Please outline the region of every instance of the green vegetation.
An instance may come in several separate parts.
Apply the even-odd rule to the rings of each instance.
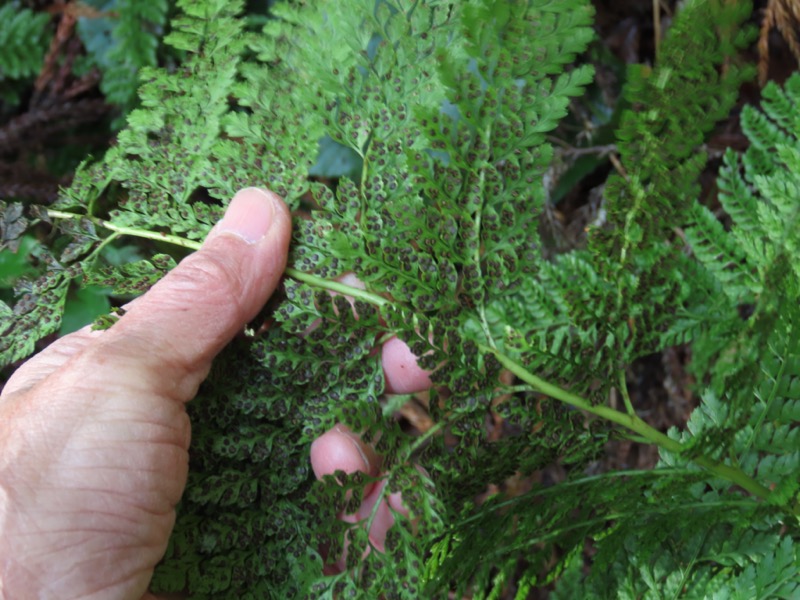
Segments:
[[[35,260],[4,259],[14,271],[17,300],[0,303],[0,356],[5,364],[29,356],[38,340],[60,329],[67,294],[85,285],[103,286],[113,298],[143,292],[204,238],[237,188],[267,186],[308,217],[297,219],[284,295],[269,305],[270,328],[229,346],[188,409],[193,423],[191,470],[172,541],[152,584],[155,591],[191,591],[193,598],[443,598],[526,598],[533,588],[553,585],[558,598],[791,598],[800,594],[800,335],[800,119],[800,74],[764,88],[761,108],[744,108],[740,124],[751,144],[743,154],[728,149],[716,183],[721,211],[713,212],[699,182],[707,168],[706,137],[737,103],[740,86],[755,75],[740,55],[753,41],[750,3],[688,0],[675,15],[653,67],[629,67],[614,136],[617,168],[605,179],[601,211],[581,244],[556,249],[544,235],[554,151],[549,138],[592,83],[593,70],[584,53],[593,41],[593,9],[587,0],[416,0],[295,1],[274,3],[268,19],[253,19],[240,0],[179,1],[159,68],[154,40],[139,46],[127,40],[135,17],[162,24],[167,5],[118,2],[120,45],[90,54],[98,64],[141,67],[140,104],[103,158],[86,160],[52,206],[35,206],[10,197],[0,205],[2,244],[31,253]],[[369,478],[358,474],[315,483],[309,469],[309,443],[339,421],[362,434],[382,456],[386,493],[401,492],[411,517],[396,516],[384,553],[370,551],[365,529],[334,518],[352,507]],[[685,427],[661,431],[636,410],[627,375],[637,362],[678,344],[690,349],[696,403]],[[406,398],[387,398],[374,340],[391,333],[406,341],[435,381],[426,405],[432,426],[409,434],[396,412]],[[659,461],[650,469],[599,469],[605,448],[620,439],[658,447]],[[323,577],[321,547],[337,556],[346,531],[350,542],[347,571]],[[112,102],[128,107],[127,80],[113,75],[102,88]],[[531,476],[556,463],[564,475],[557,483],[537,483]],[[331,279],[355,272],[367,290],[349,290]],[[356,319],[346,300],[327,291],[348,291],[355,299]],[[513,492],[510,480],[527,480],[524,492]],[[120,239],[139,247],[121,252]]]

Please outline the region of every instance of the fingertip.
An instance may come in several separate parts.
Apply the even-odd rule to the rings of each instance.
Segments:
[[[393,337],[382,345],[382,364],[384,372],[386,391],[390,393],[403,394],[417,393],[432,388],[429,372],[418,366],[417,358],[405,342],[396,337]]]
[[[378,460],[371,447],[363,443],[360,438],[343,425],[338,425],[322,435],[313,442],[310,449],[310,457],[313,471],[318,480],[339,470],[348,473],[361,472],[371,475],[376,473],[378,465]]]
[[[273,237],[285,237],[285,230],[290,229],[291,217],[288,209],[282,198],[270,190],[254,187],[247,187],[238,191],[231,200],[221,221],[215,225],[206,240],[206,245],[224,234],[230,234],[243,240],[249,244],[254,244],[262,240],[269,234]]]

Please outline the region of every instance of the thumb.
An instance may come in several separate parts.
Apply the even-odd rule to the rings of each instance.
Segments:
[[[258,312],[276,288],[286,264],[291,231],[291,216],[284,202],[275,194],[258,188],[245,188],[234,196],[223,218],[212,230],[199,250],[185,259],[144,295],[133,302],[127,312],[101,339],[106,362],[117,357],[123,359],[126,366],[144,372],[148,383],[163,392],[170,388],[181,401],[190,399],[207,372],[213,358]]]

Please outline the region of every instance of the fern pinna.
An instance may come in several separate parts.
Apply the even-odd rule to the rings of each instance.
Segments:
[[[7,79],[15,79],[36,75],[41,67],[47,46],[47,24],[50,18],[45,14],[37,14],[29,9],[20,8],[17,2],[9,2],[0,7],[0,43],[4,49],[0,60],[0,81]]]
[[[15,104],[19,102],[20,87],[17,85],[21,79],[32,78],[40,72],[49,43],[50,33],[48,29],[49,17],[45,14],[35,12],[27,8],[22,8],[18,2],[5,2],[0,7],[0,68],[0,101]]]
[[[171,4],[168,0],[113,0],[97,6],[103,11],[89,18],[80,18],[77,23],[77,28],[87,52],[88,63],[102,73],[100,88],[108,102],[129,109],[136,104],[139,69],[157,64],[157,50]]]
[[[530,589],[563,578],[555,593],[567,597],[698,597],[710,590],[720,597],[790,597],[798,590],[797,521],[797,276],[796,211],[797,123],[791,112],[798,84],[766,90],[765,115],[750,108],[743,120],[754,145],[741,160],[730,154],[720,179],[721,200],[732,221],[729,230],[697,202],[702,138],[729,110],[747,70],[736,68],[737,52],[748,40],[749,3],[688,1],[677,14],[654,70],[632,69],[626,93],[631,105],[617,134],[624,173],[610,177],[605,189],[608,225],[590,232],[589,246],[546,259],[536,227],[547,196],[542,181],[553,154],[546,138],[593,75],[577,58],[592,40],[592,9],[586,0],[534,0],[282,2],[257,33],[239,15],[243,2],[182,2],[166,41],[186,57],[177,69],[142,69],[141,104],[102,161],[84,164],[55,207],[24,209],[15,203],[3,207],[3,239],[11,245],[28,225],[47,220],[63,235],[58,251],[38,248],[43,277],[19,284],[20,302],[0,308],[3,361],[20,359],[59,324],[60,304],[70,285],[101,282],[122,295],[144,291],[180,258],[180,248],[196,249],[236,189],[249,185],[269,186],[300,211],[284,295],[265,309],[272,325],[263,332],[258,324],[220,357],[189,411],[194,425],[191,472],[169,549],[153,580],[154,591],[189,591],[194,598],[417,598],[469,593],[473,598],[526,597]],[[308,443],[338,421],[359,432],[382,456],[385,493],[401,492],[410,515],[397,514],[383,553],[370,551],[365,528],[336,520],[339,511],[351,512],[369,478],[359,474],[319,483],[309,474]],[[693,344],[703,401],[684,431],[659,432],[638,416],[627,394],[625,368],[636,358],[678,342]],[[387,398],[374,340],[395,334],[407,342],[435,381],[428,402],[432,427],[409,436],[394,415],[404,398]],[[591,474],[592,465],[611,436],[659,445],[662,461],[655,470]],[[483,494],[516,474],[528,475],[557,460],[568,471],[565,482],[514,497]],[[321,139],[355,158],[355,172],[329,185],[310,179]],[[123,235],[155,240],[152,258],[119,267],[102,264],[102,248]],[[337,556],[348,534],[348,569],[323,577],[322,547]],[[487,416],[501,416],[509,431],[488,437]],[[366,284],[363,291],[332,280],[352,271]],[[591,575],[582,579],[586,539],[593,545]],[[607,404],[612,387],[624,398],[624,412]]]

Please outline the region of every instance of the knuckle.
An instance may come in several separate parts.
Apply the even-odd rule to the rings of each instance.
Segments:
[[[242,272],[241,267],[237,262],[224,255],[217,253],[208,252],[195,254],[182,261],[181,268],[174,271],[176,278],[180,278],[179,284],[182,283],[196,291],[202,291],[205,301],[217,302],[235,308],[237,315],[244,313],[243,300],[246,295],[248,283]]]

